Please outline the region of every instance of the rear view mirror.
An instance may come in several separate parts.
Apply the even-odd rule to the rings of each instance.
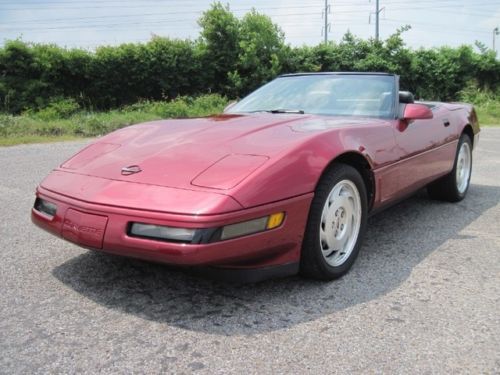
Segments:
[[[429,119],[433,118],[433,114],[430,108],[424,104],[410,103],[405,105],[403,116],[403,119],[408,121],[422,119]]]

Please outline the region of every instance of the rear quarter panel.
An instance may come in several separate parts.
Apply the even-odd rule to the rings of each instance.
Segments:
[[[466,127],[470,126],[472,129],[474,137],[477,139],[480,131],[480,127],[478,119],[477,114],[472,104],[464,103],[448,103],[443,105],[443,106],[450,114],[453,118],[456,124],[454,136],[457,138],[461,135]]]

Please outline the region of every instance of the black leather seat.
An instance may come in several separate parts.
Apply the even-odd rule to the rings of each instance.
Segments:
[[[414,103],[414,97],[412,93],[408,91],[399,91],[399,102],[405,104]]]

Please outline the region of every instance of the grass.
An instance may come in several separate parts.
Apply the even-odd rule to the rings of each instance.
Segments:
[[[476,84],[470,82],[460,93],[460,99],[465,102],[469,103],[473,103],[478,116],[479,124],[482,126],[500,126],[500,89],[495,90],[497,91],[480,89]]]
[[[43,143],[49,143],[67,141],[82,139],[81,137],[71,136],[72,135],[49,136],[25,135],[27,136],[15,136],[0,138],[0,147],[5,146],[10,146],[22,144]]]
[[[77,104],[69,100],[56,101],[48,107],[38,111],[30,111],[18,116],[0,114],[0,146],[7,146],[26,143],[40,143],[71,140],[102,135],[126,126],[147,121],[170,118],[206,116],[221,113],[228,102],[226,98],[212,94],[195,98],[183,97],[168,102],[164,101],[143,101],[120,109],[103,112],[81,111]],[[482,93],[469,94],[462,100],[474,103],[481,126],[500,126],[500,99],[495,95],[486,95]]]
[[[482,104],[475,107],[478,116],[479,122],[481,126],[500,126],[500,101],[494,101]]]
[[[181,97],[172,101],[143,101],[120,109],[103,112],[97,112],[81,111],[75,103],[67,100],[56,102],[52,105],[39,111],[29,111],[17,116],[5,114],[0,114],[0,146],[6,146],[25,143],[36,143],[69,140],[80,138],[99,136],[129,125],[154,120],[170,118],[206,116],[221,113],[228,101],[226,98],[212,94],[195,98],[187,97]]]

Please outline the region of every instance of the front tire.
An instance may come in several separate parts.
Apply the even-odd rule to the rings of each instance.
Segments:
[[[470,184],[471,173],[472,169],[472,143],[470,137],[463,133],[458,143],[454,164],[454,166],[451,172],[438,180],[428,185],[427,189],[430,197],[437,200],[442,200],[452,202],[458,202],[465,198]]]
[[[302,275],[313,278],[325,280],[330,280],[340,277],[348,272],[357,257],[366,228],[367,218],[367,197],[366,188],[362,177],[356,169],[348,165],[336,163],[322,177],[316,189],[314,198],[312,202],[302,248],[300,270]]]

